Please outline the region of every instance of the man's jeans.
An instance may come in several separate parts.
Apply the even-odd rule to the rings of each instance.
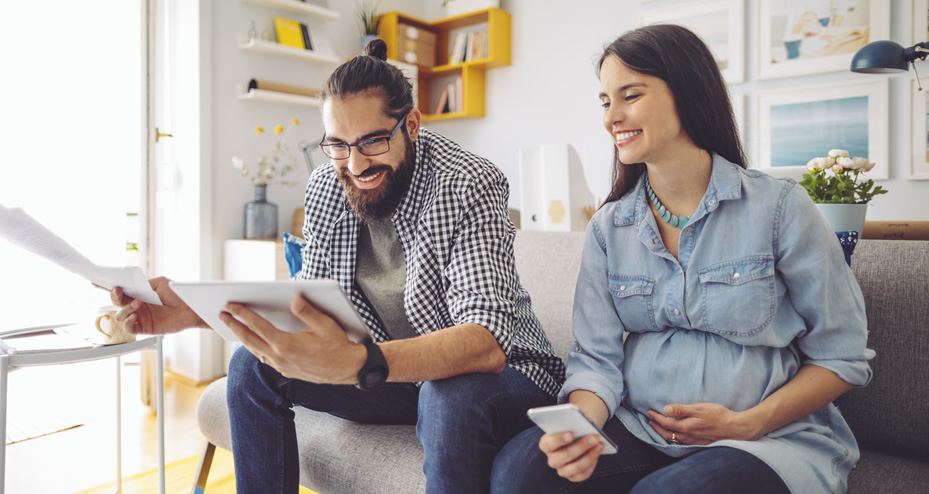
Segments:
[[[260,363],[246,348],[240,347],[234,354],[230,363],[227,391],[236,477],[237,493],[298,493],[299,471],[297,443],[292,406],[302,406],[353,421],[376,424],[414,424],[425,454],[424,468],[428,493],[489,493],[491,467],[496,454],[508,440],[531,425],[526,416],[527,408],[554,404],[554,398],[542,391],[522,374],[508,367],[500,374],[469,374],[425,383],[419,390],[413,385],[387,385],[371,390],[359,390],[352,386],[316,384],[284,377],[271,367]]]
[[[493,493],[508,494],[583,493],[587,494],[612,493],[702,493],[711,494],[740,493],[789,494],[789,490],[777,474],[761,460],[748,453],[728,447],[708,448],[681,459],[669,457],[629,433],[617,418],[613,417],[602,430],[618,445],[618,453],[613,455],[601,455],[591,478],[581,483],[573,483],[559,476],[547,463],[547,457],[537,446],[543,433],[538,427],[529,428],[517,436],[500,452],[493,467],[492,480]]]

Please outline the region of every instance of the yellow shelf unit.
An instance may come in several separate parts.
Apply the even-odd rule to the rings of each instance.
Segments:
[[[506,66],[511,64],[511,17],[509,13],[497,8],[490,8],[429,22],[398,12],[390,12],[382,15],[378,34],[388,45],[388,58],[398,60],[398,24],[404,24],[436,33],[436,65],[432,67],[418,67],[418,105],[425,121],[440,121],[467,118],[479,118],[485,116],[485,69]],[[488,57],[461,63],[449,64],[449,52],[454,40],[449,34],[453,32],[482,24],[487,24],[488,40]],[[462,85],[462,110],[454,113],[431,113],[439,102],[430,100],[436,96],[429,89],[431,83],[460,76]]]

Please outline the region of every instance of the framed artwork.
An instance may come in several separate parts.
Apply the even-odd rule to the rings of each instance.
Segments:
[[[877,165],[865,176],[874,180],[889,178],[888,153],[888,79],[878,77],[875,81],[804,88],[795,88],[758,94],[758,103],[756,167],[780,176],[801,177],[808,161],[815,157],[824,157],[830,149],[847,149],[851,157],[866,157]]]
[[[929,100],[926,96],[927,88],[919,91],[916,79],[911,79],[912,105],[911,103],[912,121],[911,125],[912,133],[911,139],[912,147],[911,160],[908,178],[914,180],[929,180],[929,137],[927,133],[929,117]]]
[[[734,115],[736,125],[738,126],[739,135],[744,147],[746,140],[746,123],[747,121],[745,115],[745,95],[741,93],[730,93],[730,101]]]
[[[854,53],[870,41],[890,38],[890,0],[762,0],[759,4],[759,12],[756,31],[759,35],[759,53],[757,78],[761,79],[848,70]]]
[[[640,25],[647,25],[661,23],[676,24],[686,27],[700,36],[710,49],[724,78],[727,83],[738,83],[744,81],[744,45],[744,0],[704,0],[655,9],[644,10],[640,15]]]

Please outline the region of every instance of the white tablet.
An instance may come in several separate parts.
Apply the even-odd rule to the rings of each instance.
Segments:
[[[243,304],[281,330],[292,333],[298,332],[306,325],[290,311],[290,302],[301,294],[316,307],[337,321],[344,329],[352,341],[360,343],[370,339],[370,334],[365,323],[346,296],[337,281],[330,279],[265,281],[255,282],[225,281],[183,282],[173,281],[168,284],[182,300],[215,331],[228,341],[238,341],[235,335],[218,317],[227,303],[232,302]]]

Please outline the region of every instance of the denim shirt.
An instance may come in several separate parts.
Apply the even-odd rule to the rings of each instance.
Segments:
[[[569,354],[567,380],[559,397],[563,402],[573,390],[586,389],[598,395],[631,433],[670,456],[682,457],[706,447],[727,446],[747,451],[771,465],[794,493],[845,492],[848,473],[860,456],[855,438],[838,410],[831,404],[804,418],[773,431],[756,441],[721,440],[708,446],[670,445],[648,425],[648,409],[661,411],[666,404],[715,402],[738,412],[753,407],[788,382],[804,364],[812,364],[828,369],[853,386],[865,386],[872,377],[867,361],[875,354],[865,346],[867,324],[863,297],[836,238],[802,187],[788,179],[776,179],[755,170],[745,170],[714,154],[711,179],[704,197],[681,233],[676,260],[664,246],[648,206],[643,179],[620,200],[605,204],[589,223],[576,293],[573,324],[576,343]]]

